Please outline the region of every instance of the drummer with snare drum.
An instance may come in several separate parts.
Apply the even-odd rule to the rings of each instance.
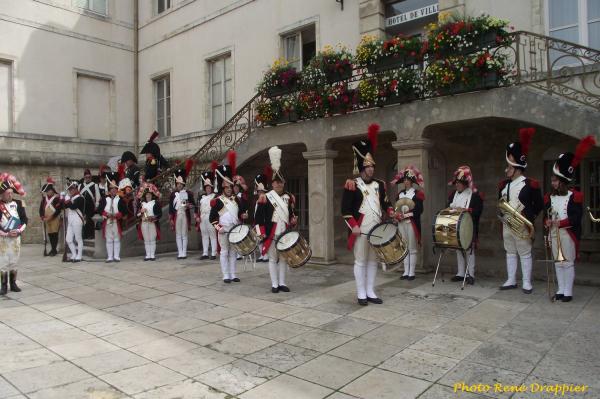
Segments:
[[[266,175],[272,186],[272,190],[265,193],[260,193],[257,202],[255,217],[256,228],[260,238],[264,238],[262,249],[262,255],[268,255],[270,276],[272,285],[271,293],[286,292],[290,291],[285,282],[287,264],[283,257],[279,255],[276,246],[276,241],[288,228],[297,224],[297,217],[294,210],[295,198],[292,194],[284,190],[285,180],[281,173],[281,158],[282,150],[276,146],[270,148],[268,152],[272,168],[267,168]]]
[[[384,302],[374,293],[374,287],[378,264],[378,259],[375,251],[368,241],[368,235],[372,228],[381,223],[386,213],[394,213],[387,199],[384,181],[374,179],[375,163],[373,154],[376,147],[379,125],[373,124],[368,127],[368,138],[354,143],[352,147],[354,158],[354,174],[360,173],[359,177],[346,180],[342,201],[342,214],[350,231],[348,239],[348,249],[353,250],[355,259],[354,266],[354,273],[356,282],[358,303],[365,307],[369,302],[379,304]]]
[[[394,216],[398,221],[398,230],[408,246],[408,255],[404,259],[404,272],[400,279],[403,280],[415,280],[415,271],[418,258],[418,248],[421,244],[421,224],[420,220],[423,209],[423,203],[425,196],[423,189],[424,181],[422,173],[415,167],[411,165],[400,171],[391,182],[393,184],[398,184],[402,183],[404,187],[399,193]]]
[[[465,252],[456,249],[457,263],[458,268],[456,274],[451,280],[455,282],[465,280],[465,272],[467,273],[466,280],[466,284],[474,285],[475,254],[474,252],[477,242],[477,238],[479,221],[483,208],[483,197],[474,184],[470,166],[462,165],[454,172],[453,179],[447,184],[455,186],[455,190],[451,192],[448,198],[448,207],[457,211],[466,211],[470,213],[473,221],[473,239],[471,247]]]
[[[218,165],[215,171],[217,186],[222,190],[222,194],[218,197],[212,200],[209,218],[210,222],[218,232],[218,239],[220,250],[220,262],[223,275],[223,282],[228,284],[232,282],[241,282],[236,273],[236,269],[237,253],[229,243],[228,234],[230,230],[242,220],[247,219],[247,205],[245,201],[234,195],[233,190],[234,183],[232,178],[235,173],[235,152],[230,151],[228,155],[229,165]]]

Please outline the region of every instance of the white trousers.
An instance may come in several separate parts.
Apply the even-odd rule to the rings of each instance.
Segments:
[[[474,277],[475,261],[475,255],[474,251],[470,249],[466,251],[466,263],[465,258],[463,251],[456,250],[457,264],[457,271],[456,276],[464,277],[466,267],[468,272],[468,276]]]
[[[202,240],[202,244],[203,256],[208,256],[209,252],[209,242],[210,244],[211,256],[216,256],[217,250],[217,234],[214,226],[210,223],[209,219],[209,215],[203,215],[201,219],[200,228]]]
[[[184,212],[178,212],[176,216],[175,225],[176,240],[178,251],[178,257],[187,257],[188,232],[188,223],[187,218]]]
[[[359,299],[374,298],[378,298],[374,291],[374,287],[377,270],[378,262],[375,252],[369,243],[366,236],[362,234],[357,236],[353,248],[355,260],[354,267],[354,272],[357,289],[357,296]]]
[[[110,224],[107,223],[105,229],[105,234],[107,254],[107,260],[120,260],[120,253],[121,243],[119,234],[117,221]]]
[[[575,243],[565,228],[559,230],[561,245],[561,251],[566,261],[562,262],[556,262],[555,267],[557,279],[557,294],[561,294],[565,296],[573,296],[573,287],[575,275],[575,269],[574,264],[576,257],[576,248]],[[556,235],[556,230],[552,230],[551,240],[552,252],[554,259],[556,259],[558,250]]]
[[[81,260],[83,252],[83,240],[82,235],[83,223],[80,221],[68,223],[67,228],[65,239],[71,253],[71,260]]]
[[[414,229],[411,222],[403,221],[398,223],[398,229],[399,233],[403,238],[407,244],[409,253],[404,259],[404,276],[415,276],[415,271],[418,258],[418,244]]]
[[[141,227],[142,235],[144,240],[145,250],[147,259],[155,259],[156,243],[157,234],[156,225],[154,222],[151,222],[143,221]]]
[[[518,259],[520,259],[522,276],[522,288],[528,290],[532,289],[531,279],[532,267],[532,241],[528,239],[522,239],[515,236],[510,229],[503,227],[503,240],[506,253],[507,271],[508,276],[506,282],[502,285],[507,286],[516,284],[516,277],[518,265]]]
[[[21,236],[17,237],[0,237],[0,271],[5,272],[12,270],[17,270],[17,264],[19,260],[20,256],[21,240]]]
[[[227,232],[219,232],[218,237],[220,248],[220,261],[223,279],[232,279],[236,278],[236,260],[237,255],[232,246],[229,244]]]
[[[276,248],[276,244],[273,240],[267,252],[269,263],[269,271],[272,284],[272,287],[275,288],[286,285],[285,280],[286,273],[288,265],[284,259],[280,257]]]

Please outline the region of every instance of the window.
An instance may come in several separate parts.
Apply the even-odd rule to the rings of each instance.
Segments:
[[[232,117],[232,74],[231,55],[229,54],[220,58],[209,61],[210,71],[210,92],[211,114],[211,122],[213,128],[219,128]]]
[[[108,15],[107,0],[74,0],[74,4],[75,6],[91,12],[105,16]]]
[[[90,138],[107,140],[111,139],[111,122],[110,90],[111,82],[109,79],[105,79],[83,74],[77,74],[77,136],[81,138]]]
[[[156,14],[160,14],[167,10],[167,9],[171,8],[171,4],[172,0],[156,0]]]
[[[12,62],[8,61],[0,60],[0,131],[5,132],[12,131],[12,100],[13,96],[12,79]]]
[[[308,232],[309,211],[308,204],[308,177],[303,177],[301,178],[289,178],[286,182],[287,190],[295,196],[296,202],[295,210],[298,217],[298,229]]]
[[[282,36],[283,57],[294,67],[299,71],[310,62],[310,61],[316,54],[316,40],[315,25],[310,25],[310,26],[298,31]]]
[[[548,10],[548,28],[549,36],[594,48],[600,48],[600,0],[547,0]]]
[[[171,105],[170,101],[171,97],[170,82],[170,75],[165,75],[154,80],[156,107],[156,129],[161,136],[171,136]]]

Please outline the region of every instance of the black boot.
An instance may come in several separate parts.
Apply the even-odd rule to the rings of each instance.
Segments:
[[[9,276],[10,290],[13,292],[21,292],[21,289],[17,286],[16,282],[17,274],[17,270],[12,270],[10,271],[9,272]]]
[[[0,295],[4,296],[7,292],[8,278],[7,272],[0,272]]]
[[[49,254],[49,256],[53,256],[57,255],[58,235],[58,233],[49,233],[48,235],[51,246],[51,250]]]

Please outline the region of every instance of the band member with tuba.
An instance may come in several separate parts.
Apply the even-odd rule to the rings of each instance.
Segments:
[[[107,176],[109,191],[107,196],[103,198],[100,204],[101,215],[103,219],[102,228],[103,235],[106,241],[107,257],[106,263],[120,262],[120,256],[122,229],[122,222],[128,213],[127,206],[122,198],[118,194],[119,187],[118,176],[115,172],[109,172]]]
[[[297,226],[297,217],[295,213],[295,197],[284,189],[285,180],[281,172],[281,160],[282,150],[275,145],[268,150],[271,166],[271,182],[272,190],[258,196],[255,216],[255,227],[260,238],[264,238],[262,249],[262,255],[268,255],[269,263],[269,270],[272,286],[271,293],[286,292],[290,291],[285,282],[286,271],[288,266],[283,257],[279,256],[276,247],[276,239],[291,226]]]
[[[186,180],[193,166],[193,160],[187,159],[184,167],[179,166],[174,172],[176,191],[172,192],[169,201],[169,211],[171,228],[176,234],[176,240],[178,252],[177,260],[187,258],[188,233],[191,228],[192,214],[194,206],[194,200],[193,193],[185,188],[186,184]]]
[[[453,179],[448,183],[455,186],[455,190],[449,194],[447,207],[462,211],[466,211],[470,213],[473,221],[473,240],[472,245],[466,254],[462,251],[456,249],[457,263],[457,274],[450,280],[455,281],[463,281],[467,272],[466,283],[474,285],[475,256],[475,250],[477,243],[479,221],[483,208],[483,197],[474,184],[470,166],[462,165],[454,173]]]
[[[3,172],[0,176],[0,295],[6,295],[9,287],[12,292],[19,292],[22,290],[16,285],[17,275],[17,264],[20,258],[21,240],[21,235],[26,228],[28,220],[23,201],[13,198],[14,194],[25,196],[25,192],[21,184],[14,176]]]
[[[202,243],[203,254],[201,259],[209,259],[209,243],[210,245],[210,259],[215,261],[217,252],[217,233],[216,231],[210,222],[211,203],[216,195],[213,191],[214,173],[218,165],[215,160],[211,166],[211,171],[203,172],[201,176],[204,194],[199,194],[198,207],[198,213]]]
[[[143,182],[138,192],[138,198],[141,200],[140,209],[137,216],[140,220],[138,227],[138,237],[144,241],[145,249],[145,256],[144,261],[155,261],[156,241],[160,239],[160,223],[159,221],[162,216],[162,208],[159,200],[161,195],[157,187],[153,183]]]
[[[568,152],[560,154],[553,166],[551,180],[551,193],[544,196],[545,218],[545,225],[549,229],[551,240],[552,253],[555,264],[558,288],[554,298],[563,302],[572,301],[575,272],[574,264],[578,256],[579,242],[581,235],[581,222],[583,214],[583,194],[569,187],[573,179],[575,170],[587,153],[595,144],[594,136],[586,136],[577,146],[575,154]]]
[[[98,186],[92,179],[92,175],[89,169],[85,169],[83,180],[79,187],[79,191],[84,200],[84,207],[85,223],[83,229],[83,239],[93,239],[95,235],[95,225],[92,219],[98,208],[101,197]]]
[[[53,256],[57,255],[57,248],[59,236],[59,231],[61,222],[60,215],[62,208],[62,203],[59,195],[58,195],[54,186],[56,182],[50,177],[48,177],[46,183],[41,187],[42,197],[39,209],[39,215],[42,221],[45,225],[45,232],[47,235],[51,245],[51,250],[48,254],[48,256]]]
[[[503,228],[502,234],[506,256],[508,278],[499,290],[517,289],[516,275],[518,258],[520,258],[522,275],[522,291],[526,294],[532,293],[533,289],[531,282],[533,225],[535,219],[543,208],[543,200],[539,183],[535,180],[524,176],[527,165],[527,157],[532,138],[535,133],[535,128],[524,128],[519,131],[520,141],[508,144],[505,154],[507,164],[506,173],[507,178],[499,184],[499,206],[507,205],[502,212]],[[511,224],[512,228],[507,223]]]
[[[375,162],[373,157],[377,144],[377,138],[379,130],[379,125],[371,124],[368,129],[368,137],[353,144],[352,148],[354,157],[354,174],[360,173],[359,177],[347,180],[344,189],[341,208],[343,217],[350,230],[348,240],[348,249],[353,250],[355,259],[354,266],[354,274],[356,282],[358,303],[363,306],[368,306],[368,302],[379,304],[383,303],[374,290],[378,261],[374,250],[368,241],[367,236],[371,229],[382,221],[385,212],[391,215],[393,210],[386,196],[385,182],[374,178],[375,168]]]
[[[415,280],[415,271],[418,258],[418,248],[421,244],[421,215],[423,211],[423,203],[425,196],[423,189],[424,181],[422,173],[415,167],[411,165],[399,172],[391,182],[393,184],[403,184],[403,189],[399,191],[397,201],[398,207],[395,211],[394,217],[398,220],[398,231],[407,244],[409,250],[408,255],[404,259],[404,272],[400,279],[405,280]]]
[[[218,165],[215,171],[217,186],[222,190],[222,194],[216,198],[212,200],[209,220],[218,233],[218,239],[220,250],[220,261],[223,278],[224,283],[241,282],[236,273],[236,254],[229,242],[228,237],[229,231],[242,220],[247,219],[247,206],[245,202],[233,194],[233,177],[236,167],[236,152],[230,151],[227,156],[229,165]]]
[[[264,196],[269,190],[269,181],[271,181],[272,175],[272,170],[270,166],[265,168],[265,172],[261,174],[256,175],[254,182],[255,189],[254,194],[256,197],[256,201],[255,205],[254,214],[255,229],[258,228],[257,232],[260,233],[260,231],[257,226],[256,221],[258,206],[258,200],[261,198],[267,198],[260,195]],[[269,260],[268,255],[266,249],[263,253],[264,246],[264,242],[261,242],[258,247],[259,253],[257,260],[257,262],[268,262]]]
[[[71,253],[71,261],[75,263],[82,261],[83,249],[83,227],[85,220],[84,212],[85,208],[85,199],[80,195],[78,182],[74,180],[68,184],[67,189],[68,194],[64,196],[61,194],[64,198],[63,205],[67,225],[65,239]]]

